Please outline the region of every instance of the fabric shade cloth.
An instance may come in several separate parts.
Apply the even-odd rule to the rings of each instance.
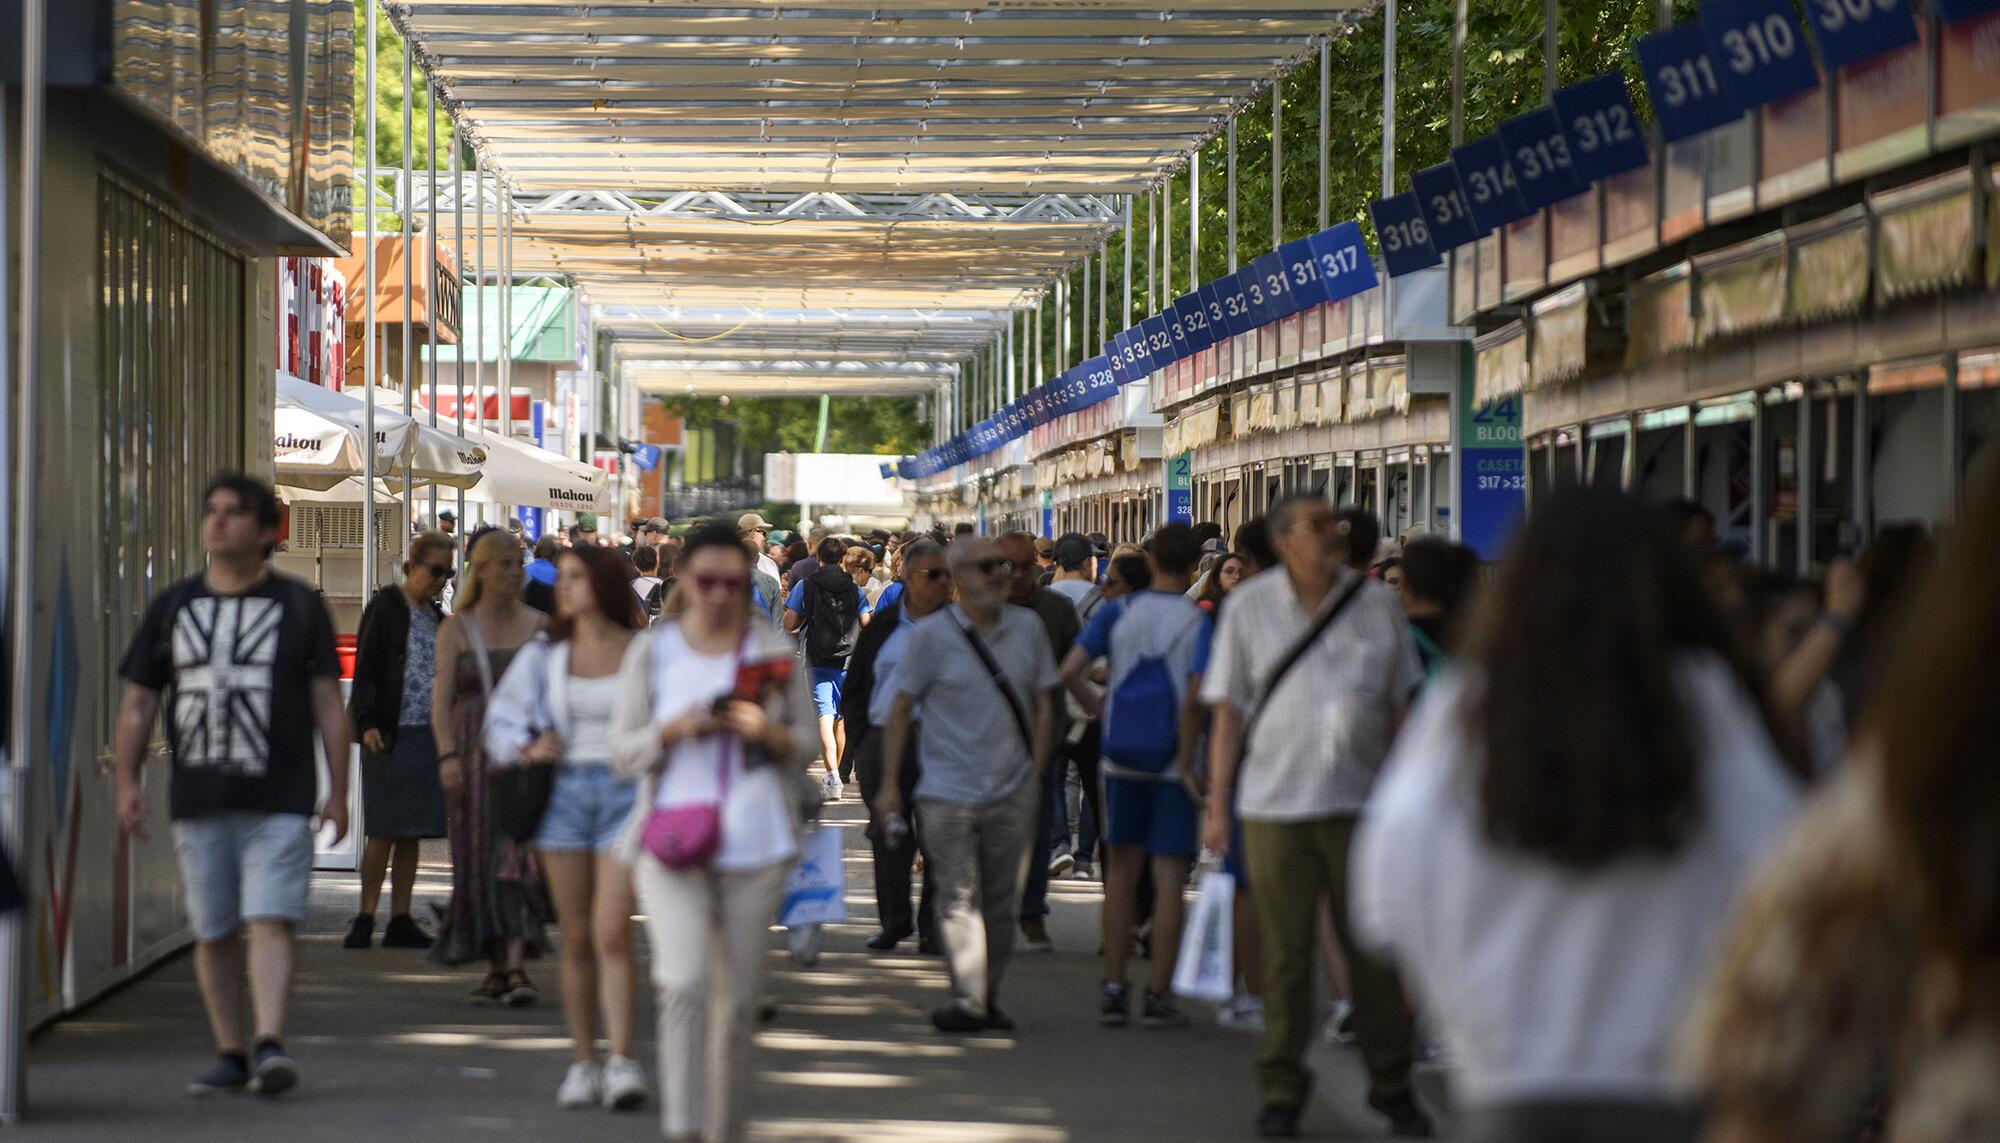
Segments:
[[[466,493],[467,502],[609,514],[616,509],[607,471],[565,457],[550,450],[506,438],[468,425],[465,430],[468,440],[477,442],[487,453],[481,481]]]
[[[277,479],[280,484],[324,491],[365,473],[366,402],[349,393],[336,392],[286,374],[277,375],[274,446]],[[484,446],[423,425],[401,413],[402,395],[377,388],[375,417],[376,475],[400,485],[407,465],[413,481],[467,489],[479,483],[486,460]],[[344,446],[336,438],[342,433],[349,438]]]

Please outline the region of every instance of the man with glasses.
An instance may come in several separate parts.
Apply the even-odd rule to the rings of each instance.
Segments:
[[[940,893],[939,928],[951,978],[952,1001],[932,1012],[932,1022],[940,1031],[958,1033],[1014,1027],[995,1002],[1013,944],[1020,885],[1039,818],[1041,782],[1054,741],[1056,666],[1045,632],[1033,614],[1002,601],[1013,568],[992,542],[977,537],[955,540],[946,553],[959,600],[916,624],[898,665],[882,743],[883,770],[875,817],[877,830],[886,828],[904,809],[900,772],[920,704],[923,716],[915,730],[922,767],[914,795],[928,867],[933,867]]]
[[[849,665],[840,701],[848,731],[847,760],[859,780],[861,796],[871,810],[879,801],[883,775],[882,738],[896,694],[894,678],[917,624],[951,603],[951,580],[942,545],[926,539],[902,551],[903,594],[879,607],[862,633]],[[872,822],[868,828],[881,929],[865,943],[871,949],[888,952],[913,933],[919,937],[919,953],[936,952],[935,871],[926,867],[920,908],[913,918],[910,906],[911,881],[921,823],[911,821],[887,828]],[[909,737],[899,772],[899,795],[905,807],[912,801],[920,769],[915,750],[920,728]],[[921,728],[922,710],[912,707],[911,720]]]
[[[167,690],[174,692],[166,713],[172,765],[168,799],[195,948],[196,975],[218,1054],[214,1063],[187,1086],[191,1096],[247,1090],[270,1095],[295,1085],[299,1071],[281,1043],[294,966],[295,927],[304,921],[314,854],[315,734],[328,762],[327,793],[318,813],[336,845],[347,833],[349,718],[342,701],[333,626],[324,602],[308,584],[269,570],[281,509],[270,486],[243,474],[217,476],[205,494],[200,533],[207,569],[170,587],[151,601],[120,666],[126,684],[116,720],[114,755],[118,814],[124,832],[143,838],[154,799],[140,783],[140,768]],[[252,986],[255,1040],[246,1054],[243,1028],[246,971]]]
[[[390,876],[392,912],[381,942],[384,948],[428,949],[432,941],[410,914],[421,839],[446,837],[445,809],[430,718],[437,632],[443,616],[436,599],[454,575],[455,540],[444,532],[425,532],[413,538],[401,585],[380,588],[364,610],[358,631],[354,681],[348,705],[354,733],[362,744],[363,823],[366,835],[361,864],[361,903],[342,947],[370,949],[384,875]]]
[[[1049,912],[1047,892],[1051,876],[1066,876],[1076,865],[1069,848],[1064,786],[1065,774],[1044,775],[1038,828],[1020,910],[1023,949],[1035,952],[1049,952],[1054,948],[1045,923]],[[1010,564],[1005,601],[1035,612],[1043,626],[1054,660],[1059,664],[1066,658],[1081,631],[1081,621],[1070,599],[1041,584],[1033,534],[1017,530],[999,538],[998,554]],[[1069,720],[1067,705],[1058,701],[1055,710],[1055,742],[1062,743],[1068,738]]]
[[[1212,708],[1210,781],[1202,834],[1203,847],[1219,853],[1229,849],[1232,800],[1241,819],[1263,974],[1266,1025],[1258,1065],[1264,1105],[1256,1127],[1264,1137],[1293,1137],[1312,1082],[1301,1062],[1312,1024],[1312,976],[1319,900],[1327,894],[1338,939],[1349,962],[1356,1030],[1370,1077],[1369,1105],[1386,1116],[1397,1136],[1429,1136],[1431,1124],[1412,1096],[1411,1018],[1396,976],[1352,940],[1347,907],[1347,859],[1355,825],[1423,670],[1396,598],[1388,588],[1348,567],[1350,526],[1319,498],[1295,495],[1274,506],[1266,519],[1280,569],[1243,580],[1224,609],[1200,691]]]

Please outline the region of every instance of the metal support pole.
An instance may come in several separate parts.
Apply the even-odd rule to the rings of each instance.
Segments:
[[[1873,495],[1872,482],[1873,440],[1872,409],[1867,390],[1868,372],[1864,369],[1856,375],[1855,406],[1853,421],[1853,467],[1855,518],[1859,543],[1865,545],[1873,536]]]
[[[484,418],[485,376],[483,360],[488,341],[488,329],[485,321],[486,279],[489,267],[486,246],[486,185],[483,155],[475,150],[474,157],[475,222],[474,269],[475,336],[472,341],[474,382],[472,398],[475,410],[474,420],[481,429],[485,429]]]
[[[20,121],[18,247],[9,250],[5,230],[6,177],[0,174],[0,324],[12,315],[18,321],[13,376],[6,376],[6,338],[0,334],[0,390],[12,399],[12,418],[0,400],[0,423],[4,423],[5,477],[12,483],[0,505],[11,535],[0,536],[0,544],[12,544],[0,566],[0,580],[7,593],[10,721],[0,785],[1,833],[24,881],[28,880],[29,759],[43,723],[31,716],[39,671],[36,640],[37,580],[38,475],[39,383],[42,196],[46,94],[46,0],[21,0],[19,20],[21,48],[18,106]],[[23,907],[0,917],[0,1058],[0,1122],[15,1124],[25,1107],[28,932],[38,915]],[[18,312],[6,313],[12,294],[18,294]],[[5,139],[5,116],[0,112],[0,140]]]
[[[1760,389],[1752,392],[1753,408],[1751,423],[1751,495],[1750,516],[1751,542],[1750,546],[1751,562],[1758,566],[1767,566],[1769,555],[1765,539],[1765,531],[1768,477],[1765,456],[1767,431],[1764,395]]]
[[[1396,80],[1397,74],[1396,3],[1384,3],[1384,50],[1382,133],[1382,196],[1387,197],[1394,193],[1395,179],[1395,139]]]
[[[1079,360],[1087,359],[1094,355],[1090,332],[1091,328],[1092,282],[1092,259],[1086,256],[1082,264],[1081,302],[1082,306],[1081,320],[1079,324],[1079,340],[1081,344],[1078,353]]]
[[[1108,284],[1109,266],[1108,240],[1098,251],[1098,279],[1096,344],[1101,353],[1109,337],[1108,312],[1109,289]]]
[[[376,196],[377,96],[376,92],[377,4],[367,3],[365,18],[365,62],[364,255],[363,312],[364,330],[364,456],[362,580],[360,598],[371,599],[376,583],[376,529],[374,504],[377,469],[377,440],[375,388],[377,382],[376,269]]]
[[[1144,306],[1148,317],[1160,309],[1157,301],[1159,236],[1158,230],[1159,210],[1159,193],[1157,187],[1148,193],[1147,228],[1146,236],[1147,244],[1146,285]]]
[[[1161,238],[1162,256],[1161,273],[1162,287],[1159,308],[1163,309],[1170,305],[1174,296],[1172,202],[1174,179],[1170,171],[1162,186],[1159,200],[1161,208]]]
[[[513,214],[510,191],[504,179],[495,178],[494,183],[497,214],[497,260],[500,273],[498,301],[499,320],[497,362],[500,392],[500,400],[498,413],[501,435],[510,440],[513,435],[511,367],[512,345],[512,236]],[[600,411],[594,411],[593,420],[602,415]]]
[[[1945,525],[1957,522],[1961,507],[1964,459],[1963,404],[1959,381],[1959,361],[1956,351],[1944,354],[1943,420],[1944,424],[1943,456],[1944,470],[1943,500]]]
[[[1194,291],[1201,285],[1200,245],[1200,153],[1197,149],[1190,158],[1190,197],[1188,250],[1189,290]]]
[[[1317,228],[1324,231],[1330,225],[1329,202],[1330,62],[1330,40],[1322,40],[1319,53],[1319,95]]]
[[[1808,387],[1795,404],[1795,465],[1796,497],[1794,574],[1803,578],[1811,568],[1818,479],[1813,418],[1816,404]]]
[[[1058,374],[1069,367],[1069,335],[1067,297],[1067,274],[1056,280],[1054,295],[1055,305],[1055,338],[1057,353],[1057,364]]]
[[[1542,10],[1544,27],[1544,74],[1545,98],[1552,95],[1557,86],[1557,59],[1559,51],[1559,0],[1543,0]]]
[[[1121,331],[1131,325],[1133,296],[1132,297],[1134,254],[1134,201],[1132,196],[1127,195],[1124,204],[1123,237],[1123,307],[1118,325]]]
[[[1688,406],[1682,439],[1682,496],[1692,501],[1699,496],[1699,459],[1697,427],[1695,418],[1697,410],[1695,406]]]
[[[1237,232],[1237,150],[1235,117],[1231,116],[1226,125],[1226,189],[1225,206],[1227,269],[1230,274],[1238,270]]]
[[[1281,78],[1272,82],[1271,161],[1271,249],[1275,250],[1282,245],[1283,186],[1282,133],[1283,99],[1282,82]],[[1393,7],[1393,3],[1384,6]]]
[[[415,220],[414,215],[414,168],[411,141],[414,131],[412,83],[412,53],[409,39],[405,37],[403,43],[403,129],[401,141],[401,190],[399,212],[401,216],[402,260],[401,382],[404,417],[414,420],[413,322]],[[399,549],[407,558],[410,530],[407,521],[415,517],[412,485],[414,446],[405,453],[402,496],[406,521],[399,538]]]
[[[426,387],[430,395],[428,400],[430,428],[435,429],[437,424],[436,400],[439,303],[442,283],[439,268],[436,154],[435,88],[426,75],[426,149],[425,154],[427,199],[426,254],[429,289],[429,319],[427,325]],[[438,521],[438,493],[434,480],[429,486],[427,501],[430,526],[436,528]]]
[[[451,136],[451,180],[454,192],[454,249],[460,296],[457,342],[454,362],[456,435],[462,440],[465,435],[465,358],[468,342],[476,342],[476,337],[468,337],[465,288],[467,282],[466,267],[464,213],[464,182],[462,164],[462,135],[455,119]],[[457,493],[456,518],[455,527],[461,549],[461,561],[464,555],[464,537],[470,532],[466,525],[465,492],[461,487]],[[433,390],[433,406],[437,395]]]
[[[1455,148],[1464,142],[1464,78],[1466,44],[1469,32],[1468,0],[1455,0],[1452,53],[1452,95],[1450,117],[1450,145]]]

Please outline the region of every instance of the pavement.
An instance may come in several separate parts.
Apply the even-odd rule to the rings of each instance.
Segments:
[[[813,967],[795,966],[774,929],[770,954],[777,1015],[756,1037],[749,1137],[759,1143],[1166,1143],[1253,1138],[1255,1036],[1218,1028],[1201,1004],[1187,1029],[1101,1029],[1096,1014],[1098,885],[1060,880],[1052,886],[1054,953],[1016,953],[1003,997],[1020,1028],[1015,1034],[946,1038],[929,1027],[927,1014],[947,993],[942,962],[916,954],[913,940],[892,954],[872,953],[862,943],[876,928],[860,806],[851,797],[828,808],[827,819],[845,833],[851,921],[826,928],[825,950]],[[478,971],[440,968],[413,951],[340,949],[357,890],[352,874],[322,873],[315,879],[312,915],[300,940],[298,982],[286,1045],[303,1070],[301,1086],[281,1097],[186,1097],[182,1087],[211,1057],[189,956],[174,958],[138,982],[36,1036],[29,1049],[28,1110],[10,1137],[31,1140],[214,1143],[220,1137],[299,1143],[320,1141],[528,1139],[583,1143],[658,1139],[655,1105],[635,1113],[557,1111],[552,1098],[569,1060],[551,960],[529,965],[545,997],[538,1007],[514,1010],[475,1007],[465,999]],[[1320,1045],[1313,1061],[1319,1080],[1304,1137],[1331,1140],[1382,1138],[1381,1122],[1362,1105],[1364,1078],[1355,1049]],[[450,895],[443,849],[430,847],[418,889],[419,910]],[[650,989],[641,984],[640,1059],[654,1061]],[[1435,1075],[1419,1079],[1436,1106]]]

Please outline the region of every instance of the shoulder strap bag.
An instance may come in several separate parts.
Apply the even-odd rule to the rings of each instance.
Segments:
[[[974,624],[958,624],[954,618],[953,623],[958,625],[1005,699],[1032,762],[1034,747],[1031,724],[1025,704]]]
[[[1366,582],[1366,576],[1357,575],[1302,636],[1289,646],[1260,686],[1251,706],[1245,715],[1241,758],[1251,757],[1251,742],[1258,720],[1279,684],[1326,632],[1357,595]]]
[[[706,868],[719,852],[722,844],[722,808],[730,792],[732,751],[742,747],[737,735],[722,732],[718,758],[718,794],[714,800],[656,806],[650,810],[642,829],[641,840],[645,849],[666,868],[681,871]],[[732,688],[747,653],[750,637],[747,631],[737,653],[730,677]],[[657,638],[650,653],[658,655]]]

